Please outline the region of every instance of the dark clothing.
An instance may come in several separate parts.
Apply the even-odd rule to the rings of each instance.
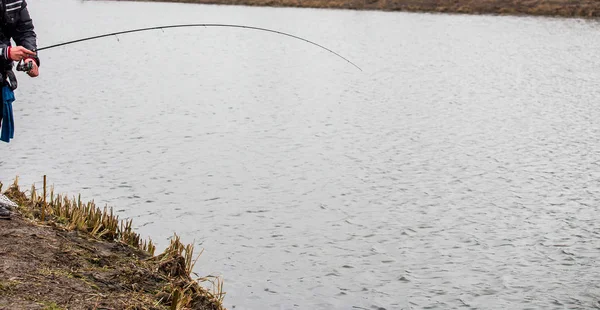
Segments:
[[[17,88],[17,83],[15,75],[13,71],[13,62],[10,58],[9,53],[9,48],[11,45],[11,38],[18,45],[35,52],[37,48],[37,39],[32,20],[27,9],[27,4],[25,0],[0,0],[0,87],[2,90],[0,101],[1,105],[0,112],[0,141],[9,142],[14,136],[14,121],[12,113],[12,102],[14,98],[13,90]],[[29,57],[35,60],[39,67],[40,61],[37,55]],[[5,212],[0,209],[0,217]]]
[[[11,69],[13,64],[8,55],[8,48],[11,44],[11,37],[16,44],[24,47],[32,51],[37,50],[37,38],[32,20],[27,9],[27,4],[25,0],[0,0],[0,63],[5,70]],[[40,62],[39,57],[33,57],[39,67]]]
[[[2,86],[1,93],[1,105],[2,105],[0,117],[0,141],[8,142],[14,138],[14,128],[15,130],[12,103],[15,100],[14,93],[11,87],[6,85]]]

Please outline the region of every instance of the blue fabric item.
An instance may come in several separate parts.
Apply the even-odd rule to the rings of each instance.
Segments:
[[[0,118],[1,123],[0,140],[8,143],[14,136],[14,122],[13,117],[12,102],[15,100],[14,93],[11,88],[7,86],[2,86],[2,114]]]

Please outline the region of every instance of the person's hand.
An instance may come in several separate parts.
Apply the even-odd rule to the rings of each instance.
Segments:
[[[32,59],[30,57],[29,59],[24,60],[25,64],[30,63],[32,63],[32,69],[27,72],[27,74],[31,77],[36,77],[39,75],[39,71],[37,63]]]
[[[25,48],[21,46],[17,46],[13,47],[10,47],[9,54],[10,59],[14,61],[19,61],[24,59],[30,56],[36,55],[36,53]]]

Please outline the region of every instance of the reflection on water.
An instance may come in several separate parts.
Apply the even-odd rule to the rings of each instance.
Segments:
[[[40,0],[30,4],[42,46],[104,32],[162,24],[194,22],[243,24],[291,32],[331,48],[363,67],[362,73],[333,55],[304,42],[272,34],[236,29],[178,29],[119,36],[43,52],[42,77],[34,81],[22,78],[15,105],[16,138],[0,150],[0,180],[10,182],[17,174],[25,186],[47,174],[60,192],[76,193],[114,207],[124,217],[134,218],[140,232],[164,246],[173,232],[205,249],[195,272],[224,275],[227,307],[238,309],[417,309],[482,308],[587,309],[600,306],[598,198],[600,115],[599,109],[600,35],[597,23],[578,20],[186,5],[180,4]]]

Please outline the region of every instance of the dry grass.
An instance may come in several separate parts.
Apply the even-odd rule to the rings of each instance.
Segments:
[[[209,4],[243,5],[262,6],[291,7],[333,8],[342,9],[371,10],[399,11],[438,12],[473,14],[499,14],[522,15],[538,15],[572,17],[600,17],[600,1],[596,0],[138,0],[142,1],[198,3]]]
[[[17,177],[12,186],[7,190],[6,195],[11,198],[20,206],[22,212],[40,221],[62,226],[68,230],[75,230],[88,233],[94,237],[103,240],[121,242],[149,253],[153,256],[156,249],[151,239],[143,240],[140,236],[132,230],[132,221],[119,221],[118,216],[113,214],[113,209],[105,207],[103,210],[97,207],[93,201],[83,203],[81,200],[81,196],[69,198],[65,195],[55,195],[53,186],[50,191],[49,201],[48,202],[45,195],[39,195],[38,191],[33,184],[30,190],[28,196],[19,190],[18,179]],[[46,192],[45,187],[42,191]]]
[[[184,309],[198,307],[206,307],[212,304],[222,304],[225,295],[223,289],[221,278],[211,276],[192,280],[191,275],[194,266],[201,253],[194,259],[193,256],[193,245],[188,245],[184,246],[180,241],[180,237],[176,235],[172,239],[169,247],[161,254],[150,260],[157,261],[161,272],[169,276],[171,280],[170,284],[165,288],[171,299],[172,309]],[[211,282],[213,288],[211,292],[197,284],[207,281]],[[218,310],[224,308],[214,308]]]
[[[17,178],[4,194],[19,205],[18,212],[38,224],[68,231],[78,231],[99,240],[120,243],[145,252],[149,254],[149,258],[139,263],[149,268],[154,269],[156,274],[167,282],[156,295],[156,305],[167,305],[171,310],[184,309],[203,309],[220,310],[225,309],[222,303],[225,295],[221,278],[211,276],[194,279],[191,277],[193,268],[199,256],[194,257],[194,245],[184,245],[177,234],[172,238],[170,244],[161,254],[154,256],[156,248],[151,239],[145,240],[132,230],[132,220],[119,220],[118,216],[114,214],[112,208],[98,208],[93,201],[89,202],[82,202],[81,196],[69,198],[65,195],[55,195],[53,187],[49,192],[49,197],[46,196],[47,188],[43,187],[43,194],[39,196],[39,190],[32,186],[28,193],[20,191]],[[207,289],[199,284],[206,282],[212,283],[212,289]],[[6,289],[7,285],[3,282],[2,289]],[[3,186],[0,182],[0,193]]]

